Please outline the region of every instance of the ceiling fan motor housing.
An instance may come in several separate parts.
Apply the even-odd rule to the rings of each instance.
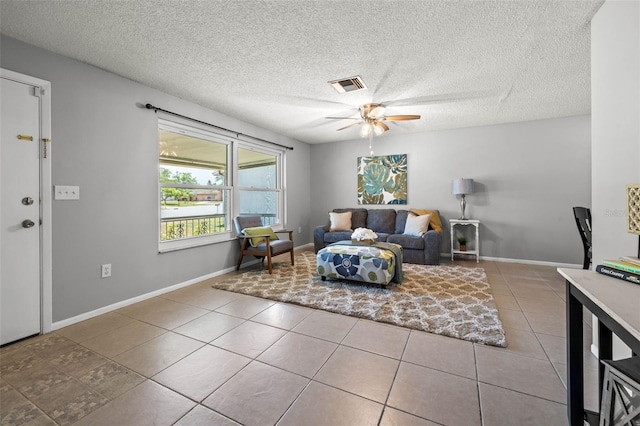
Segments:
[[[383,114],[385,110],[385,106],[380,103],[369,103],[361,106],[360,109],[360,113],[363,119],[367,120],[368,119],[372,119],[374,120],[379,117]]]

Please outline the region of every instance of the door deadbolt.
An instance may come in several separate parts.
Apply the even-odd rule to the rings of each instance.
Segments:
[[[34,201],[31,197],[24,197],[22,200],[22,204],[25,205],[32,205]]]
[[[28,219],[22,221],[22,227],[25,228],[30,228],[34,226],[35,224],[34,222]]]

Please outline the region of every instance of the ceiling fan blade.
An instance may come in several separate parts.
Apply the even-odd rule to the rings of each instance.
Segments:
[[[391,121],[397,121],[414,120],[419,119],[422,117],[419,115],[394,115],[392,116],[388,116],[382,117],[378,120]]]
[[[364,122],[360,121],[359,122],[351,124],[341,128],[337,129],[337,131],[339,131],[347,129],[352,127],[357,126],[363,123]]]
[[[324,117],[327,119],[332,119],[349,120],[360,120],[360,118],[352,117],[338,117],[330,116],[328,117]]]
[[[380,121],[375,121],[374,120],[373,125],[383,130],[378,133],[382,133],[389,130],[389,127],[384,123]]]

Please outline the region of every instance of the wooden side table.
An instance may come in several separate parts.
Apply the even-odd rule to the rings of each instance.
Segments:
[[[449,221],[450,225],[451,247],[451,259],[453,262],[455,254],[464,254],[475,255],[477,263],[479,263],[480,246],[479,231],[480,221],[478,220],[464,219],[466,220],[458,219],[452,219]],[[456,250],[454,244],[454,239],[455,229],[456,225],[465,226],[475,226],[475,233],[474,250],[461,251],[460,249]]]

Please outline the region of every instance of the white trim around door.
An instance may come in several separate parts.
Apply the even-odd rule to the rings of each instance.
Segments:
[[[51,174],[51,161],[53,153],[51,131],[51,83],[47,81],[12,71],[0,67],[0,78],[30,85],[39,89],[40,101],[40,133],[41,137],[40,186],[41,208],[40,216],[42,223],[40,228],[41,250],[40,272],[41,280],[41,333],[49,333],[52,328],[52,222],[51,217],[52,197]]]

